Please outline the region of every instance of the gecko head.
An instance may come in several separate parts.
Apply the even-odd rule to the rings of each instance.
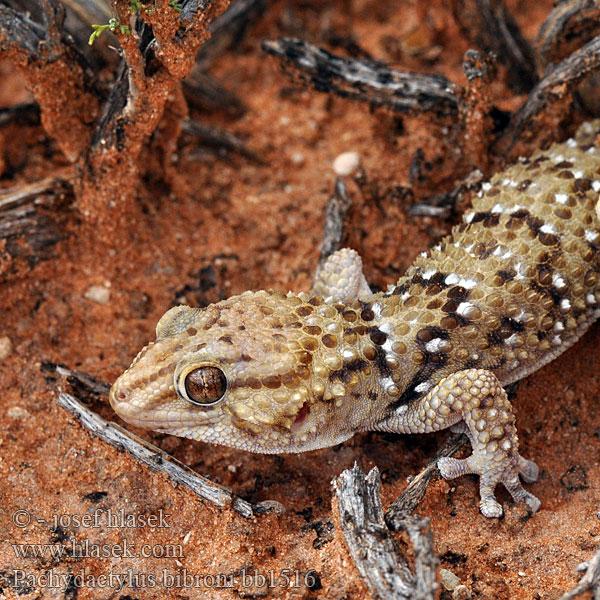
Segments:
[[[342,360],[329,346],[338,346],[337,338],[326,330],[341,330],[340,326],[327,327],[341,318],[332,306],[319,311],[320,299],[270,292],[248,292],[202,309],[180,306],[170,309],[160,320],[156,328],[156,339],[140,352],[128,370],[117,379],[110,392],[110,403],[118,415],[132,424],[172,434],[259,452],[297,451],[337,443],[338,439],[322,441],[329,417],[341,393],[339,381],[329,379],[330,373],[342,367]]]

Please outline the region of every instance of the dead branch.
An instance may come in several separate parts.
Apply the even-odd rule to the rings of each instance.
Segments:
[[[197,64],[203,69],[207,68],[216,57],[233,48],[239,44],[248,28],[263,15],[271,0],[237,0],[224,12],[209,25],[210,38],[202,47],[197,56]]]
[[[567,54],[569,54],[600,33],[600,6],[596,0],[567,0],[556,5],[540,28],[536,42],[540,63],[540,68],[545,69],[546,65],[556,63]]]
[[[220,152],[230,153],[231,152],[236,153],[258,164],[265,165],[266,161],[253,151],[247,148],[245,144],[236,136],[230,133],[215,127],[206,125],[194,120],[187,119],[182,122],[182,132],[197,139],[198,144],[215,148]]]
[[[0,52],[20,66],[32,92],[41,109],[42,123],[49,135],[55,139],[61,150],[70,161],[75,161],[86,148],[91,136],[90,124],[98,114],[98,101],[92,75],[87,62],[70,37],[60,34],[65,10],[50,0],[40,0],[39,7],[44,23],[34,22],[25,12],[19,12],[5,5],[0,5]],[[60,94],[47,92],[49,88],[62,90]]]
[[[355,59],[340,57],[301,40],[292,38],[281,38],[277,40],[263,42],[262,47],[264,51],[279,58],[290,76],[302,84],[311,86],[318,91],[336,94],[343,97],[366,102],[374,106],[383,106],[402,113],[413,113],[432,112],[438,116],[455,115],[458,110],[460,88],[441,75],[430,75],[404,72],[393,70],[378,62],[366,59]]]
[[[551,124],[553,120],[557,126],[565,115],[566,104],[570,101],[571,95],[575,88],[590,75],[600,68],[600,35],[562,61],[537,84],[531,92],[526,102],[513,114],[509,125],[495,144],[495,154],[505,155],[512,150],[518,140],[527,135],[545,136],[544,141],[549,141],[555,130]],[[538,123],[544,117],[544,126],[541,132]],[[553,114],[549,114],[551,108]]]
[[[461,0],[453,4],[454,17],[469,41],[488,53],[493,52],[497,56],[499,61],[507,67],[507,82],[511,89],[517,93],[527,92],[534,86],[538,79],[535,69],[535,54],[521,33],[516,22],[505,6],[502,0]]]
[[[53,248],[57,242],[68,236],[65,226],[73,217],[72,205],[74,200],[72,184],[74,175],[72,171],[58,176],[50,177],[36,182],[2,190],[0,194],[0,280],[5,280],[9,277],[17,274],[25,267],[30,267],[42,260],[47,260],[53,256]]]
[[[561,596],[558,600],[572,600],[588,591],[592,591],[593,595],[593,600],[600,600],[600,548],[592,558],[581,565],[581,570],[585,570],[585,574],[576,586]]]
[[[222,110],[234,117],[239,117],[243,115],[247,109],[246,105],[237,95],[226,88],[216,79],[210,75],[201,71],[197,64],[193,68],[190,74],[183,82],[183,91],[186,99],[189,106],[197,109],[203,112],[218,110]]]
[[[461,105],[461,118],[463,125],[463,155],[470,169],[476,168],[484,172],[487,171],[489,159],[489,149],[491,144],[493,125],[491,116],[492,104],[491,85],[494,79],[496,70],[494,60],[491,56],[482,54],[474,50],[468,50],[465,54],[463,62],[463,70],[467,80],[467,84]]]
[[[207,38],[209,23],[227,7],[227,0],[189,0],[183,3],[181,13],[176,12],[165,0],[158,3],[155,11],[143,10],[133,16],[129,4],[112,0],[112,9],[119,23],[132,23],[130,33],[116,32],[125,57],[114,88],[104,108],[85,160],[85,167],[79,194],[79,208],[90,221],[104,221],[116,227],[121,216],[126,213],[138,179],[137,162],[145,142],[154,131],[166,111],[173,114],[171,126],[161,129],[157,150],[162,154],[162,163],[169,162],[180,132],[179,122],[188,112],[182,95],[180,83],[193,66],[198,49]]]
[[[351,555],[364,581],[373,595],[384,600],[391,599],[433,599],[438,585],[435,580],[438,560],[433,551],[433,541],[428,519],[421,520],[417,517],[406,517],[402,525],[407,532],[414,547],[416,575],[412,573],[407,560],[400,552],[384,522],[381,501],[379,495],[380,480],[378,468],[373,468],[366,477],[363,471],[355,464],[353,469],[345,471],[333,481],[339,509],[341,526]]]
[[[251,504],[233,495],[229,489],[214,483],[200,476],[187,466],[175,459],[159,448],[125,430],[115,423],[109,422],[88,409],[74,397],[61,391],[58,398],[58,404],[73,415],[90,433],[121,451],[125,451],[155,472],[165,473],[175,485],[182,485],[195,493],[203,499],[222,508],[229,506],[239,514],[247,518],[253,517],[254,512]]]
[[[330,255],[340,249],[342,241],[344,237],[344,224],[352,204],[350,197],[348,196],[347,187],[344,181],[337,177],[334,186],[334,191],[327,205],[320,255],[318,263],[318,268],[322,267]]]
[[[0,108],[0,127],[3,127],[12,123],[16,123],[18,125],[39,125],[40,121],[40,112],[39,105],[32,103],[27,103],[23,104],[17,104],[4,108]]]
[[[457,207],[464,199],[466,194],[480,189],[481,184],[484,180],[484,175],[480,170],[475,169],[466,177],[462,180],[458,186],[449,191],[437,194],[421,202],[417,202],[411,205],[408,210],[408,214],[415,216],[425,216],[441,218],[448,218],[457,211]]]

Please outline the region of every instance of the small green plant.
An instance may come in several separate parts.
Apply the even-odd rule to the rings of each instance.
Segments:
[[[145,8],[140,1],[141,0],[129,0],[130,8],[131,12],[140,12]]]
[[[179,13],[182,11],[181,0],[170,0],[169,3],[169,7],[175,10],[175,11]]]
[[[93,31],[88,42],[91,46],[97,38],[105,31],[108,29],[112,32],[118,32],[122,34],[130,34],[131,32],[129,27],[121,24],[115,17],[109,19],[108,23],[100,25],[98,24],[92,24]]]

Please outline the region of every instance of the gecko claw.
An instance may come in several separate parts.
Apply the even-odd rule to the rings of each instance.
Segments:
[[[537,480],[539,470],[536,464],[517,454],[512,456],[506,455],[503,460],[504,464],[492,464],[482,456],[473,455],[465,459],[459,459],[443,457],[438,460],[438,467],[442,476],[446,479],[452,479],[467,474],[476,474],[480,476],[480,510],[483,515],[489,518],[500,518],[503,514],[503,510],[494,493],[498,483],[502,483],[511,495],[515,502],[525,502],[534,514],[541,506],[539,499],[524,489],[519,479],[519,474],[526,483],[532,483]]]

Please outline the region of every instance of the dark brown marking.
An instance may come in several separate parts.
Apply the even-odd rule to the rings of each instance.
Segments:
[[[375,314],[374,313],[371,309],[370,307],[366,307],[362,310],[361,315],[361,319],[364,321],[371,321],[375,318]]]
[[[510,281],[516,277],[516,273],[512,270],[500,270],[496,272],[496,274],[502,280],[502,284],[506,283],[506,282]]]
[[[592,183],[590,179],[579,178],[575,180],[573,184],[573,188],[575,192],[584,192],[590,190],[592,186]]]
[[[324,346],[328,348],[333,348],[337,347],[337,341],[336,337],[330,334],[324,334],[321,339]]]
[[[228,344],[233,345],[233,343],[232,339],[230,335],[224,335],[217,339],[220,341]]]
[[[564,170],[559,173],[558,173],[557,177],[563,179],[574,179],[574,176],[572,172],[567,170]]]
[[[331,372],[328,377],[329,381],[339,380],[346,383],[350,380],[354,372],[364,370],[368,363],[364,360],[358,358],[346,363],[342,368]]]
[[[370,327],[372,328],[368,328],[370,338],[373,343],[379,346],[383,345],[387,339],[387,334],[375,327]]]
[[[520,191],[524,191],[531,185],[532,181],[531,179],[525,179],[518,184],[517,189]]]

